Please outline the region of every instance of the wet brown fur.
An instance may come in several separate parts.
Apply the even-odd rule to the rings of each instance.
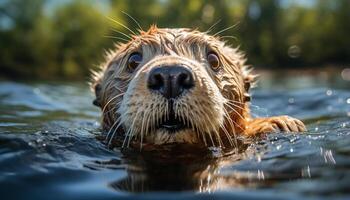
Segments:
[[[251,69],[244,64],[246,60],[240,51],[227,45],[217,36],[213,36],[196,30],[184,29],[164,29],[153,26],[147,31],[142,31],[137,35],[132,35],[129,42],[116,45],[115,50],[108,53],[105,63],[101,65],[101,70],[94,73],[92,87],[96,95],[94,103],[102,109],[102,128],[108,132],[108,137],[113,138],[117,135],[125,137],[124,144],[128,144],[132,140],[147,143],[163,144],[168,143],[198,143],[210,146],[233,145],[236,134],[251,136],[269,132],[284,131],[293,131],[298,132],[306,130],[304,124],[299,120],[286,116],[253,119],[250,115],[249,106],[250,97],[249,91],[257,77],[251,73]],[[183,117],[185,122],[194,124],[193,130],[177,134],[179,136],[170,136],[164,133],[153,134],[154,129],[153,125],[164,118],[167,114],[167,103],[163,98],[148,91],[144,84],[147,74],[152,67],[179,63],[188,66],[196,76],[196,87],[187,94],[178,99],[174,104],[178,116]],[[130,54],[136,51],[141,52],[143,56],[143,61],[135,71],[128,69],[126,62]],[[207,51],[216,52],[220,59],[221,67],[219,71],[212,70],[206,60]]]

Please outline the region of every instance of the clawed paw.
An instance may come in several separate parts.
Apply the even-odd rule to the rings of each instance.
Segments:
[[[307,130],[304,124],[304,123],[299,120],[292,117],[286,116],[276,116],[278,117],[262,118],[256,119],[252,121],[247,130],[247,134],[250,135],[254,135],[264,133],[285,132],[303,132]]]
[[[266,118],[266,125],[262,127],[262,129],[264,133],[269,132],[302,132],[306,131],[306,128],[304,124],[300,120],[287,116],[280,116],[276,117]]]

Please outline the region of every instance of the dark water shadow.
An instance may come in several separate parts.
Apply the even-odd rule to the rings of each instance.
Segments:
[[[245,151],[248,145],[241,144],[238,150],[223,150],[219,148],[200,148],[192,146],[182,145],[174,145],[169,146],[142,152],[128,149],[123,151],[124,155],[124,161],[128,166],[126,170],[128,175],[123,179],[111,183],[108,185],[118,191],[130,192],[132,193],[168,191],[195,191],[200,192],[209,191],[217,187],[218,181],[216,177],[217,171],[220,165],[222,167],[225,162],[233,163],[242,159]],[[238,180],[235,184],[242,184]]]

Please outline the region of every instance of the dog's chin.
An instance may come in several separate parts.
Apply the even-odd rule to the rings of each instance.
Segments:
[[[170,144],[175,143],[184,144],[182,143],[189,144],[196,144],[200,143],[200,141],[198,137],[198,134],[192,129],[188,128],[184,128],[174,129],[172,126],[169,130],[168,126],[166,129],[162,127],[155,130],[155,131],[151,133],[145,138],[147,143],[158,145]]]

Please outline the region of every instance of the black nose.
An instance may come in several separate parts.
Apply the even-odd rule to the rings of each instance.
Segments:
[[[194,85],[194,81],[193,76],[190,70],[184,67],[180,66],[160,66],[162,67],[157,67],[151,70],[149,75],[148,82],[148,87],[153,90],[160,92],[164,97],[169,99],[171,98],[175,98],[181,94],[186,90],[191,89]]]

